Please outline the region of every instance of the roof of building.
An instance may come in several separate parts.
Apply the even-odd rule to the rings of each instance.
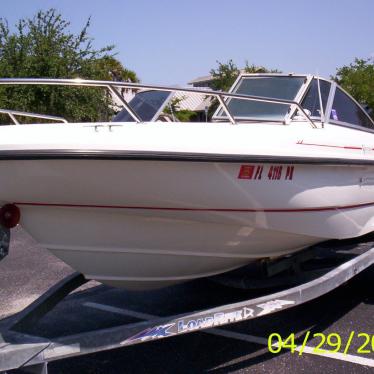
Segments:
[[[177,92],[174,94],[174,98],[182,99],[181,100],[178,104],[178,110],[204,111],[206,107],[210,105],[212,98],[202,94],[187,92]],[[208,90],[210,89],[205,87],[201,89]]]
[[[207,82],[211,81],[213,78],[213,76],[211,75],[207,75],[209,76],[204,76],[198,77],[194,79],[187,83],[191,85],[192,84]]]

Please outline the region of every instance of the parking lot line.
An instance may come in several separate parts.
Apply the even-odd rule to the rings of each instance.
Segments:
[[[374,360],[359,356],[348,354],[327,352],[322,354],[314,351],[314,347],[307,346],[303,347],[299,346],[295,348],[298,352],[302,349],[303,353],[314,355],[357,364],[370,367],[374,367]],[[212,329],[199,331],[203,333],[239,340],[266,346],[268,345],[268,341],[266,338],[245,334],[235,332],[223,329],[211,328]],[[156,318],[160,318],[157,316],[145,313],[133,311],[128,309],[115,307],[99,303],[90,302],[86,302],[82,304],[87,307],[88,307],[121,315],[128,316],[144,320],[150,320]],[[276,344],[272,345],[276,347]]]
[[[150,320],[159,317],[152,315],[148,314],[134,311],[127,309],[115,307],[108,305],[92,302],[86,302],[82,304],[85,306],[100,310],[110,312],[121,315],[126,316],[134,317],[135,318],[145,320]]]
[[[336,353],[328,352],[322,354],[314,352],[314,347],[305,346],[305,348],[303,348],[303,354],[306,353],[319,356],[322,357],[326,357],[343,361],[359,364],[365,366],[374,367],[374,361],[373,359],[369,359],[361,356],[354,355],[337,352]],[[295,350],[300,351],[301,350],[301,346],[298,346]]]

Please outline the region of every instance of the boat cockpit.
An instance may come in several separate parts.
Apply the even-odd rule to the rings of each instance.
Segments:
[[[374,128],[374,121],[357,101],[334,82],[316,76],[291,74],[243,74],[238,77],[229,92],[214,91],[207,89],[154,86],[123,82],[97,81],[74,79],[40,79],[6,78],[0,79],[0,85],[58,85],[100,87],[107,88],[123,107],[113,118],[112,122],[133,122],[178,121],[171,110],[171,116],[167,114],[165,109],[171,109],[171,104],[177,93],[185,95],[198,95],[204,99],[210,97],[210,105],[217,107],[210,121],[214,122],[249,123],[267,122],[288,124],[294,121],[308,121],[312,127],[322,127],[327,123],[355,128],[372,132]],[[64,118],[49,115],[24,112],[18,112],[14,110],[0,109],[0,113],[8,115],[14,124],[19,124],[16,116],[26,116],[46,119],[52,121],[67,122]],[[128,102],[119,92],[123,87],[137,92]]]
[[[318,122],[357,127],[374,130],[374,122],[362,106],[334,82],[314,76],[298,75],[252,74],[242,74],[238,78],[229,92],[233,94],[245,95],[256,98],[292,101],[298,102],[312,120]],[[229,98],[224,101],[236,122],[279,122],[286,123],[293,120],[306,120],[305,115],[297,107],[278,102],[258,101],[246,101],[240,98]],[[164,109],[174,97],[170,91],[158,91],[149,90],[139,92],[128,104],[139,114],[143,121],[154,121],[158,120]],[[213,122],[228,122],[227,110],[221,104],[212,117]],[[127,110],[125,108],[114,117],[113,121],[117,122],[134,121]]]

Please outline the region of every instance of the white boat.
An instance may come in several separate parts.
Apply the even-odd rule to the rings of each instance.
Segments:
[[[101,86],[109,88],[117,96],[116,88],[125,87],[145,89],[130,102],[123,101],[125,108],[111,123],[65,123],[0,126],[0,200],[3,207],[0,219],[3,223],[19,208],[21,225],[43,246],[86,277],[111,285],[133,289],[150,289],[226,272],[260,259],[284,256],[321,241],[356,237],[374,230],[374,122],[355,100],[333,82],[309,75],[245,74],[239,77],[229,93],[115,82],[35,79],[0,79],[0,85],[34,84]],[[157,120],[164,106],[175,91],[192,92],[215,97],[220,103],[211,123],[162,122]],[[17,122],[18,112],[2,110]],[[151,102],[152,109],[144,111]]]

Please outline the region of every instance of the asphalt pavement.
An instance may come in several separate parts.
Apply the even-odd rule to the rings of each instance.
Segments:
[[[204,332],[194,333],[109,351],[49,363],[49,373],[206,373],[291,373],[368,373],[374,371],[374,268],[371,267],[343,286],[318,299],[297,307],[271,315]],[[115,326],[123,323],[139,321],[145,314],[165,316],[199,309],[207,302],[217,305],[251,297],[251,291],[235,290],[204,279],[151,292],[130,292],[101,285],[91,281],[83,288],[69,296],[29,331],[47,337],[51,337]],[[18,228],[12,234],[10,253],[0,264],[0,316],[3,318],[19,311],[73,270],[43,249],[22,229]],[[314,353],[314,348],[321,342],[321,335],[308,340],[307,348],[301,356],[297,350],[293,353],[287,348],[276,354],[270,352],[266,342],[270,334],[278,333],[284,338],[294,333],[299,344],[309,330],[311,338],[316,333],[330,334],[335,332],[345,343],[354,331],[354,338],[348,353]],[[368,334],[371,340],[361,351],[370,351],[365,353],[358,353],[359,348],[365,343],[366,337],[360,334]]]

